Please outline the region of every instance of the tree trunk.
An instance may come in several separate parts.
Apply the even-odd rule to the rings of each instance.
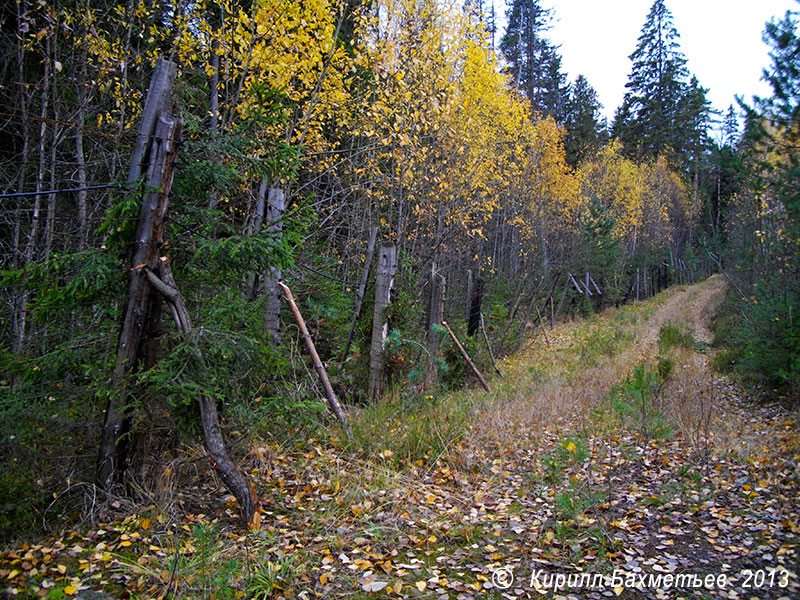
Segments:
[[[182,129],[182,122],[160,115],[153,107],[167,107],[176,68],[175,64],[159,59],[152,81],[139,130],[128,180],[136,181],[140,176],[146,151],[142,146],[142,140],[148,141],[153,137],[150,152],[151,162],[148,172],[148,188],[157,190],[147,194],[142,203],[131,255],[131,270],[117,349],[116,364],[113,376],[113,390],[106,408],[97,467],[97,479],[100,486],[109,489],[117,482],[125,466],[129,403],[125,380],[127,374],[135,373],[147,316],[149,312],[150,285],[141,267],[155,268],[161,243],[162,226],[174,169],[174,161]]]
[[[388,326],[384,319],[384,311],[390,302],[393,291],[394,277],[397,269],[396,248],[394,244],[383,244],[379,250],[376,279],[373,318],[368,389],[368,396],[373,401],[379,400],[384,390],[383,363],[383,352],[388,330]]]
[[[365,293],[375,248],[379,228],[374,225],[371,229],[366,251],[365,261],[363,267],[358,289],[353,313],[346,343],[341,356],[342,363],[346,358],[353,340],[354,333],[361,310]]]
[[[280,302],[281,290],[279,284],[281,277],[281,271],[276,267],[270,266],[264,276],[265,282],[264,335],[276,346],[280,343],[280,317],[281,307]],[[281,189],[273,187],[268,191],[266,216],[267,222],[266,231],[268,236],[275,238],[276,243],[280,241],[284,227],[283,218],[285,211],[284,193]]]
[[[475,281],[470,299],[470,308],[467,335],[471,337],[477,333],[480,327],[480,320],[481,310],[484,288],[484,278],[478,277]]]

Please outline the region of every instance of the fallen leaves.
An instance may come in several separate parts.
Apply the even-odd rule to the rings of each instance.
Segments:
[[[527,579],[533,567],[562,572],[679,574],[686,572],[739,574],[744,568],[789,571],[787,586],[745,590],[740,583],[724,592],[726,598],[787,598],[800,596],[798,579],[800,471],[800,435],[794,420],[777,408],[752,406],[730,382],[714,376],[714,422],[708,433],[736,430],[738,446],[719,446],[682,434],[653,441],[620,420],[606,428],[592,423],[590,411],[563,414],[544,428],[533,412],[499,418],[492,423],[509,429],[494,436],[474,436],[442,457],[404,464],[386,448],[369,461],[347,455],[314,439],[291,449],[268,443],[259,448],[248,465],[264,506],[260,531],[235,530],[236,507],[229,502],[205,513],[188,508],[196,490],[186,490],[187,507],[178,521],[149,506],[145,513],[34,545],[27,544],[0,552],[0,580],[10,596],[44,597],[54,589],[68,597],[91,587],[133,597],[197,597],[215,586],[225,586],[232,597],[304,597],[348,598],[356,593],[395,598],[452,598],[458,600],[500,596],[491,579],[498,568],[513,567],[516,585],[502,593],[504,598],[538,596]],[[583,590],[579,598],[629,597],[674,598],[663,590],[630,590],[614,585],[606,590]],[[505,365],[510,377],[529,366],[519,358]],[[550,351],[570,342],[568,335],[556,332]]]

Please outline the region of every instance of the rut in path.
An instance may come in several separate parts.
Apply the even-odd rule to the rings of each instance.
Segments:
[[[472,439],[478,443],[511,435],[526,423],[535,422],[540,425],[555,424],[564,419],[584,418],[609,391],[611,387],[629,375],[637,363],[653,358],[656,351],[660,328],[669,322],[688,324],[697,340],[708,343],[711,337],[707,324],[724,293],[726,282],[718,275],[698,284],[665,292],[665,300],[651,299],[649,303],[656,303],[653,314],[634,323],[626,323],[626,334],[634,336],[633,342],[621,351],[593,366],[587,366],[580,360],[568,366],[555,364],[576,345],[575,334],[585,323],[578,321],[557,327],[551,345],[545,347],[543,339],[534,349],[505,362],[512,370],[507,378],[515,383],[509,394],[497,400],[502,403],[502,409],[492,408],[478,420]],[[542,364],[546,365],[547,373],[543,380],[526,376],[526,370],[535,369]],[[601,323],[617,311],[612,310],[595,318]]]

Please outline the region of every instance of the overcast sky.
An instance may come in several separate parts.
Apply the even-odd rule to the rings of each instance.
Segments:
[[[800,8],[797,0],[666,0],[666,5],[673,15],[675,27],[680,35],[680,46],[688,61],[688,69],[697,76],[702,86],[709,89],[708,96],[715,108],[725,112],[737,94],[749,99],[754,94],[769,95],[769,88],[760,80],[762,69],[769,64],[768,49],[761,39],[765,23],[773,16],[783,17],[786,11]],[[564,70],[572,82],[578,74],[583,74],[597,91],[606,116],[611,120],[616,109],[621,103],[631,66],[629,56],[635,49],[637,41],[653,0],[541,0],[542,8],[554,8],[554,23],[547,35],[552,42],[560,46]],[[496,10],[505,12],[504,0],[495,0]]]

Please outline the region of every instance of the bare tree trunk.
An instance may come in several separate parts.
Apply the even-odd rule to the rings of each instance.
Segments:
[[[79,233],[78,252],[82,251],[86,248],[88,241],[88,200],[87,191],[83,188],[87,187],[87,173],[84,150],[84,129],[86,93],[82,83],[86,81],[86,64],[87,58],[84,53],[81,70],[81,80],[78,85],[78,110],[76,119],[77,125],[75,132],[75,150],[77,177],[77,184],[80,189],[77,193],[77,203],[79,227]]]
[[[22,354],[24,344],[29,290],[20,287],[15,292],[12,322],[12,337],[11,344],[14,354]],[[16,18],[18,29],[17,33],[18,89],[19,107],[24,115],[28,114],[28,99],[27,91],[28,87],[25,82],[23,43],[25,36],[22,30],[23,22],[23,15],[26,9],[21,2],[16,0]],[[13,254],[12,263],[15,269],[20,267],[22,262],[27,262],[30,241],[22,249],[22,219],[26,211],[22,209],[22,200],[20,199],[17,205],[13,239]],[[25,186],[26,174],[30,148],[29,124],[26,118],[21,124],[22,138],[22,151],[18,174],[17,191],[22,192]]]
[[[210,130],[212,134],[218,133],[219,125],[219,74],[220,68],[219,45],[218,35],[213,35],[211,46],[211,72],[209,85],[210,87],[209,107],[210,121]],[[214,28],[214,34],[217,34],[218,29]]]
[[[348,335],[347,341],[341,356],[342,363],[348,355],[363,302],[376,243],[379,227],[373,226],[370,231],[366,254],[358,289],[355,304]]]
[[[131,258],[131,268],[122,324],[118,341],[116,363],[113,378],[114,390],[108,401],[102,433],[97,469],[97,481],[103,487],[110,490],[124,469],[128,423],[129,402],[126,390],[126,374],[135,373],[149,307],[150,287],[142,267],[156,268],[161,237],[161,230],[174,168],[174,162],[183,123],[167,117],[159,118],[160,110],[168,105],[177,65],[159,59],[148,94],[129,172],[129,181],[135,181],[139,178],[146,153],[145,144],[153,137],[150,152],[151,163],[148,172],[148,187],[159,190],[147,194],[142,203]]]
[[[275,267],[269,267],[264,277],[265,283],[264,334],[275,345],[280,344],[280,314],[281,310],[280,301],[281,290],[278,285],[281,278],[281,271]],[[273,187],[268,191],[266,212],[267,224],[266,231],[269,236],[274,237],[276,241],[280,239],[284,227],[283,218],[285,211],[285,203],[284,194],[281,189]]]
[[[397,268],[396,247],[392,244],[383,244],[379,250],[376,280],[375,299],[373,317],[368,390],[369,398],[373,401],[379,400],[383,392],[384,383],[383,378],[383,352],[389,326],[384,322],[384,312],[391,300],[395,273]]]

